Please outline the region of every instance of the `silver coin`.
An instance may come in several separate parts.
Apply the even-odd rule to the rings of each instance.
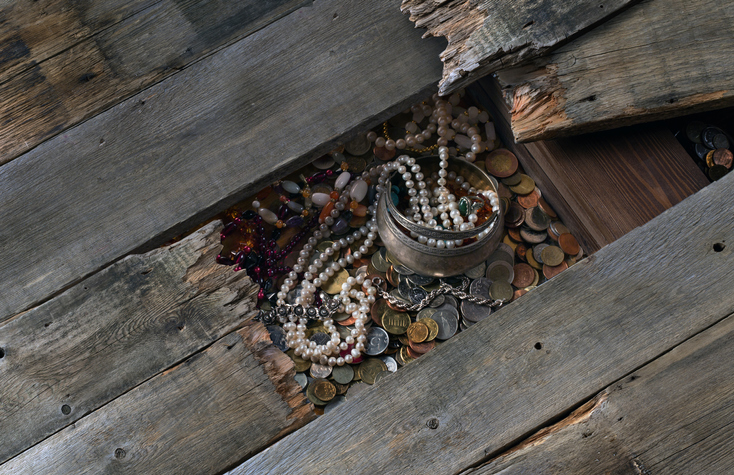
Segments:
[[[436,309],[438,311],[446,311],[457,319],[459,318],[459,314],[458,307],[459,306],[455,307],[448,303],[444,303],[444,304]]]
[[[543,264],[542,255],[542,251],[550,245],[543,243],[535,245],[532,249],[533,256],[538,263]]]
[[[406,266],[405,266],[401,264],[394,263],[393,268],[398,274],[406,276],[411,275],[413,275],[415,272]]]
[[[462,300],[460,306],[461,313],[464,319],[473,323],[475,323],[489,316],[491,312],[491,308],[483,305],[479,305],[468,300]],[[489,298],[489,289],[492,283],[491,279],[485,278],[479,278],[472,282],[470,286],[470,294],[483,298]]]
[[[308,379],[305,373],[296,373],[294,378],[299,385],[304,389],[307,387],[308,383]]]
[[[326,345],[331,339],[330,335],[326,333],[320,331],[316,331],[308,340],[313,341],[317,343],[317,345]]]
[[[489,289],[492,283],[491,279],[485,277],[481,277],[474,280],[469,287],[469,291],[471,294],[479,296],[483,298],[489,298]]]
[[[426,307],[418,312],[415,320],[419,320],[425,318],[431,318],[431,317],[437,310],[437,309],[430,307]]]
[[[512,265],[504,261],[500,260],[492,263],[487,267],[486,276],[491,280],[496,280],[511,283],[514,278],[514,269]],[[493,276],[495,277],[499,276],[502,278],[494,279]],[[502,268],[498,270],[497,268]]]
[[[338,395],[333,398],[329,402],[324,408],[324,412],[325,414],[330,412],[340,405],[346,402],[346,397],[342,395]]]
[[[400,301],[408,305],[412,305],[412,303],[408,300],[403,297],[398,290],[399,289],[394,289],[389,292],[389,296],[390,295]]]
[[[357,277],[361,275],[361,276],[366,277],[368,274],[368,266],[360,266],[355,272],[354,276]]]
[[[419,274],[414,273],[409,275],[407,277],[410,282],[416,286],[424,286],[429,285],[434,282],[435,278],[427,276],[423,276]]]
[[[274,345],[280,350],[284,352],[288,351],[288,345],[286,341],[286,334],[285,330],[281,327],[276,325],[267,325],[266,328]]]
[[[419,304],[423,299],[427,297],[427,293],[423,288],[417,287],[409,290],[409,298],[413,304]]]
[[[386,355],[382,355],[378,357],[380,358],[379,359],[384,362],[387,367],[388,372],[396,372],[398,368],[398,365],[395,359],[390,356]]]
[[[451,306],[455,309],[459,308],[458,307],[458,301],[454,296],[450,295],[444,295],[445,299],[444,305],[445,304],[447,304]]]
[[[442,340],[447,340],[455,334],[458,328],[458,315],[453,314],[447,310],[437,310],[431,318],[438,324],[439,330],[438,334],[435,338]]]
[[[347,153],[357,156],[364,155],[372,149],[372,143],[367,139],[366,134],[360,134],[352,140],[344,144],[344,148]]]
[[[351,365],[346,364],[342,366],[334,366],[332,372],[332,376],[335,381],[340,384],[348,384],[353,380],[354,376],[354,370]]]
[[[364,349],[365,354],[372,356],[376,356],[382,353],[387,349],[389,341],[389,335],[385,330],[374,325],[369,331],[366,336],[365,351]]]
[[[385,273],[389,270],[390,264],[384,258],[381,252],[374,252],[371,258],[371,262],[373,266],[378,272]]]
[[[471,279],[476,279],[485,275],[486,268],[486,264],[483,262],[477,266],[470,269],[465,272],[465,275]]]
[[[313,378],[324,379],[328,377],[332,372],[332,367],[327,365],[322,365],[317,363],[313,363],[310,368],[310,373]]]
[[[411,288],[410,283],[404,278],[400,278],[401,276],[398,278],[398,290],[400,294],[403,298],[407,300],[411,300],[410,294]]]
[[[460,326],[464,325],[464,331],[467,327],[468,328],[477,323],[466,319],[464,318],[462,318],[460,322]]]
[[[437,296],[433,299],[429,305],[432,308],[437,308],[441,306],[445,303],[445,295],[442,294]]]
[[[514,252],[513,248],[509,245],[503,242],[499,243],[497,248],[495,252],[499,251],[511,255],[509,256],[514,256]]]

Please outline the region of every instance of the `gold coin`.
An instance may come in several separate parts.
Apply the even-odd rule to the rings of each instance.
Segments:
[[[401,335],[398,337],[398,341],[403,345],[409,345],[409,338],[405,335]]]
[[[713,160],[713,156],[715,152],[715,150],[711,150],[706,154],[705,159],[706,165],[710,168],[714,166],[715,164]]]
[[[565,254],[559,247],[555,246],[549,246],[542,250],[541,255],[544,264],[553,267],[561,264],[564,260]]]
[[[384,371],[387,371],[387,367],[385,363],[379,359],[375,358],[368,358],[359,365],[362,378],[362,381],[368,384],[374,384],[377,374]]]
[[[525,195],[531,193],[535,188],[535,184],[534,180],[530,177],[522,173],[520,182],[516,185],[510,187],[511,190],[517,194],[521,195]]]
[[[286,352],[294,362],[296,372],[305,372],[310,368],[312,363],[311,360],[305,360],[296,355],[295,354],[294,349],[291,349]]]
[[[503,238],[502,242],[508,245],[512,248],[513,252],[514,253],[518,245],[519,244],[515,242],[511,239],[507,233]]]
[[[348,272],[343,269],[337,272],[324,283],[323,282],[321,288],[330,295],[334,295],[339,293],[342,289],[342,284],[346,283],[347,279],[350,277]]]
[[[436,321],[429,317],[428,318],[424,318],[420,320],[428,329],[429,333],[425,341],[431,341],[435,339],[439,332],[439,327]]]
[[[312,383],[314,395],[321,401],[327,402],[334,398],[336,394],[336,388],[330,381],[323,379],[317,379]]]
[[[506,282],[497,281],[492,283],[489,290],[489,294],[492,299],[499,300],[504,300],[508,302],[512,299],[514,292],[511,285]]]
[[[398,312],[392,309],[388,308],[382,316],[382,325],[385,330],[395,335],[401,335],[406,332],[411,322],[408,313],[402,312]]]
[[[525,288],[529,290],[532,288],[536,287],[538,284],[540,277],[538,270],[534,269],[533,268],[534,274],[534,279],[530,286]]]
[[[351,172],[358,174],[365,170],[367,164],[365,159],[358,157],[347,155],[345,160],[349,168],[347,169]]]
[[[318,406],[322,406],[327,404],[327,402],[322,400],[315,395],[314,389],[314,384],[309,384],[307,387],[306,391],[306,395],[310,402]]]
[[[529,265],[538,270],[542,270],[542,264],[538,263],[535,259],[532,252],[527,252],[525,255],[527,261]]]
[[[429,329],[425,324],[420,321],[415,322],[410,324],[406,332],[409,339],[416,343],[420,343],[426,341],[429,335]]]
[[[408,347],[406,346],[402,346],[399,352],[399,355],[404,365],[408,364],[415,360],[415,358],[411,357],[408,352]]]

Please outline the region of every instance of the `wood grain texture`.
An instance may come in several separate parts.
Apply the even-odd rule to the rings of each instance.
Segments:
[[[734,368],[730,363],[734,358],[734,317],[730,316],[603,391],[584,409],[544,431],[480,468],[465,472],[475,474],[521,474],[533,473],[556,474],[618,473],[729,473],[734,463],[732,448],[734,441]]]
[[[5,285],[0,297],[0,320],[16,314],[141,246],[159,244],[251,194],[264,185],[302,166],[305,161],[327,151],[354,130],[374,125],[435,90],[441,67],[435,58],[442,46],[440,40],[425,41],[389,0],[370,2],[325,0],[291,14],[191,66],[0,167],[0,279]]]
[[[189,0],[136,1],[131,3],[46,0],[22,0],[0,10],[0,17],[4,20],[0,40],[8,42],[0,49],[0,164],[6,163],[45,140],[106,109],[135,93],[177,72],[216,49],[256,30],[309,2],[305,0],[242,1],[238,2]]]
[[[734,52],[734,3],[710,0],[675,1],[646,0],[548,56],[526,67],[499,72],[502,84],[514,86],[509,98],[513,103],[512,128],[518,141],[528,141],[606,129],[734,105],[734,90],[730,79],[734,72],[730,59]]]
[[[221,247],[219,243],[220,222],[213,222],[175,245],[142,255],[129,256],[51,300],[0,326],[0,345],[4,355],[0,360],[3,383],[0,387],[0,431],[4,436],[0,447],[0,463],[5,461],[169,367],[175,364],[236,328],[254,315],[257,286],[241,273],[215,263],[215,257]]]
[[[0,466],[0,474],[72,473],[79,474],[120,473],[219,473],[316,417],[293,377],[295,370],[291,359],[274,347],[264,326],[258,322],[250,322],[242,330],[228,334],[204,350],[190,357],[177,366],[147,381],[65,429]]]
[[[497,80],[485,77],[469,89],[482,104],[490,108],[503,141],[517,156],[526,171],[535,179],[545,198],[559,214],[587,252],[594,252],[650,220],[710,183],[669,130],[662,126],[627,128],[563,139],[547,140],[523,144],[515,144],[510,128],[508,111],[501,100]]]
[[[441,57],[445,67],[439,90],[442,95],[448,94],[498,69],[509,67],[540,56],[597,24],[636,1],[632,0],[592,1],[578,0],[403,0],[401,10],[410,13],[410,18],[418,28],[427,28],[426,36],[445,36],[449,42]]]
[[[728,315],[734,313],[734,298],[729,290],[734,283],[734,229],[731,212],[720,200],[734,191],[734,175],[729,175],[630,233],[452,339],[366,391],[237,467],[229,474],[302,472],[306,473],[456,473],[492,457],[636,369]],[[727,243],[721,253],[714,250],[713,243]]]

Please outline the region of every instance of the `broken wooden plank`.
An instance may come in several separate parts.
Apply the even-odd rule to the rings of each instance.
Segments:
[[[286,434],[300,427],[315,417],[311,407],[294,378],[295,370],[292,360],[273,345],[265,328],[260,322],[249,322],[243,329],[229,334],[171,369],[152,378],[58,433],[0,466],[0,473],[13,474],[62,473],[87,474],[112,473],[220,473]]]
[[[45,140],[110,107],[133,94],[173,74],[220,47],[245,36],[303,5],[307,0],[280,0],[265,2],[250,0],[239,2],[211,2],[199,0],[166,0],[156,3],[139,1],[125,6],[112,2],[81,2],[46,0],[41,2],[25,1],[5,8],[0,13],[5,22],[2,35],[8,42],[5,62],[0,49],[0,152],[0,164],[6,163]]]
[[[249,195],[266,184],[302,166],[305,160],[326,152],[351,131],[372,126],[434,91],[441,64],[435,59],[443,42],[422,40],[409,21],[387,0],[372,2],[326,0],[297,11],[202,60],[137,95],[54,138],[0,168],[0,245],[0,279],[5,285],[0,297],[0,321],[24,310],[145,244],[159,244]]]
[[[449,46],[441,53],[444,69],[439,91],[443,95],[448,94],[490,73],[537,57],[564,43],[633,3],[635,0],[588,1],[580,0],[403,0],[401,9],[410,13],[410,18],[418,28],[427,28],[426,36],[445,36]]]
[[[608,246],[412,363],[319,419],[258,454],[229,473],[359,473],[456,473],[494,456],[590,398],[615,381],[734,312],[734,297],[729,289],[734,283],[733,219],[730,209],[721,202],[734,191],[734,174],[711,185]]]
[[[498,72],[503,86],[511,87],[507,97],[512,103],[512,127],[517,141],[529,141],[606,129],[734,105],[734,90],[730,81],[734,70],[729,59],[734,53],[734,3],[709,0],[675,1],[669,2],[646,0],[548,56],[535,62],[530,66]]]
[[[734,453],[731,449],[734,441],[734,367],[731,363],[734,359],[734,317],[730,316],[604,390],[575,414],[536,434],[508,452],[477,469],[465,472],[475,474],[511,474],[530,473],[563,474],[607,473],[727,473],[734,464]]]
[[[174,365],[240,326],[254,315],[257,287],[248,277],[214,261],[221,246],[219,234],[223,224],[219,221],[210,224],[176,244],[142,255],[130,256],[76,285],[57,297],[0,326],[0,371],[4,377],[0,389],[0,431],[4,436],[0,447],[0,462],[4,462],[66,426],[71,424],[161,371]]]
[[[591,253],[612,242],[709,184],[708,180],[669,130],[662,126],[638,127],[584,135],[568,139],[547,140],[522,144],[514,143],[509,120],[509,112],[501,98],[499,87],[495,78],[487,77],[472,85],[469,90],[480,102],[491,110],[498,133],[526,170],[535,180],[544,197],[559,214],[587,253]]]

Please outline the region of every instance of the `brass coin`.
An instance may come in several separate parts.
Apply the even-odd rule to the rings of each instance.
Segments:
[[[344,144],[345,151],[350,154],[356,156],[360,156],[365,154],[369,152],[372,147],[371,142],[367,138],[365,133],[359,135],[350,141]]]
[[[541,264],[543,264],[542,251],[550,245],[543,243],[535,245],[532,250],[533,256],[536,261]]]
[[[715,151],[716,150],[711,150],[706,154],[705,159],[706,164],[709,168],[714,166],[714,163],[713,159]]]
[[[312,363],[311,360],[305,360],[296,355],[293,349],[287,351],[287,353],[291,358],[293,360],[296,372],[300,373],[306,371],[310,368]]]
[[[339,294],[342,289],[342,286],[347,280],[350,277],[348,272],[344,269],[337,272],[324,283],[323,282],[321,288],[327,293],[331,295]]]
[[[337,396],[346,394],[349,387],[349,385],[347,384],[343,384],[336,382],[335,382],[333,383],[336,389],[336,394],[339,395]],[[349,367],[349,365],[345,365],[342,367]]]
[[[503,243],[508,245],[513,251],[513,254],[518,245],[518,243],[513,241],[508,235],[505,235],[502,241]]]
[[[372,265],[378,272],[382,273],[386,273],[390,267],[390,263],[388,263],[380,252],[376,252],[372,254],[371,261]]]
[[[346,162],[348,166],[348,170],[353,173],[357,173],[358,174],[365,170],[367,164],[365,159],[358,157],[350,156],[346,156]]]
[[[330,381],[323,379],[317,379],[312,384],[313,388],[313,392],[316,397],[320,400],[326,402],[330,401],[336,394],[336,388]]]
[[[374,323],[378,325],[382,326],[382,317],[389,308],[385,299],[379,298],[371,307],[370,315]]]
[[[534,274],[534,277],[533,281],[530,286],[526,287],[529,290],[533,288],[538,285],[540,277],[538,270],[534,269],[533,270]]]
[[[425,341],[431,341],[435,339],[439,332],[439,327],[436,321],[429,317],[425,317],[420,319],[428,329],[429,333]]]
[[[327,402],[322,400],[315,395],[314,386],[316,385],[312,383],[307,386],[306,391],[306,395],[310,402],[318,406],[323,406],[327,404]]]
[[[421,321],[417,321],[412,323],[411,323],[406,331],[406,333],[410,341],[417,343],[421,343],[427,340],[430,332],[428,327]]]
[[[522,174],[518,172],[506,178],[502,178],[501,181],[503,185],[510,187],[518,185],[522,180]]]
[[[515,174],[518,168],[518,161],[515,155],[510,151],[506,149],[498,149],[491,152],[487,157],[485,161],[485,166],[488,172],[493,175],[500,178],[506,178]]]
[[[404,312],[399,312],[389,308],[382,316],[382,325],[385,330],[392,334],[397,335],[405,334],[411,322],[409,314]]]
[[[511,285],[506,282],[493,282],[489,289],[489,293],[490,297],[496,300],[504,300],[508,302],[512,299],[514,291]]]
[[[532,252],[528,252],[527,254],[526,252],[526,258],[529,265],[534,268],[540,270],[542,269],[542,265],[536,261],[534,257]]]
[[[411,357],[408,352],[408,347],[404,346],[402,346],[398,354],[400,358],[399,360],[396,358],[397,361],[403,365],[406,365],[410,363],[416,359],[412,357]]]
[[[349,383],[353,380],[354,376],[354,369],[350,365],[346,364],[342,366],[335,366],[332,371],[332,377],[337,383],[345,385]]]
[[[559,247],[555,246],[548,246],[541,252],[542,258],[544,264],[550,267],[554,267],[560,265],[563,261],[565,257],[564,252]]]
[[[525,195],[531,193],[534,189],[536,185],[533,179],[525,174],[521,174],[521,181],[516,185],[510,187],[511,190],[517,194],[521,195]]]
[[[487,267],[486,277],[494,282],[500,281],[510,283],[514,278],[514,272],[512,264],[506,263],[508,262],[502,260],[494,262]]]
[[[384,371],[387,371],[387,367],[384,362],[377,358],[367,358],[359,365],[362,381],[368,384],[374,384],[377,374]]]

